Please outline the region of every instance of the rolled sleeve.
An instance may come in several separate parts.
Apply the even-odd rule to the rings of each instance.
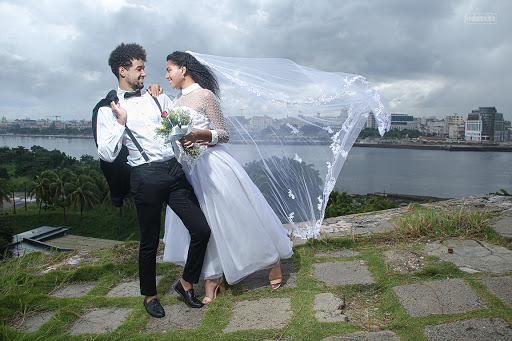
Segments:
[[[111,109],[106,107],[101,107],[98,112],[97,123],[97,131],[98,153],[101,159],[107,162],[113,162],[118,155],[122,147],[122,144],[125,133],[125,126],[118,123]]]

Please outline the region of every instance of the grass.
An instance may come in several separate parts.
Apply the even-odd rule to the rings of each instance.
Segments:
[[[150,319],[144,310],[140,297],[105,297],[107,293],[120,282],[137,276],[138,242],[130,241],[107,250],[93,251],[83,256],[94,260],[76,265],[67,264],[67,259],[78,254],[57,253],[48,255],[35,253],[16,259],[7,259],[0,263],[0,339],[11,340],[33,339],[72,340],[148,340],[261,340],[265,339],[320,340],[328,336],[363,331],[392,330],[404,340],[427,340],[423,331],[425,326],[472,318],[497,317],[512,325],[512,309],[484,285],[478,278],[495,275],[487,273],[470,274],[461,271],[453,264],[425,254],[423,250],[423,239],[442,240],[448,237],[482,239],[512,248],[511,242],[498,237],[490,227],[491,216],[484,212],[449,209],[442,211],[414,206],[409,214],[396,220],[393,233],[345,238],[326,237],[320,240],[310,240],[294,247],[294,255],[289,261],[295,265],[297,286],[272,290],[268,287],[246,290],[239,284],[228,287],[226,293],[220,296],[205,310],[201,326],[193,330],[171,330],[164,333],[141,334]],[[461,313],[410,316],[400,302],[393,289],[397,286],[443,279],[460,278],[475,291],[487,308],[472,310]],[[233,310],[238,302],[263,298],[290,298],[292,315],[282,329],[246,330],[227,333],[222,332],[233,316]],[[65,333],[71,325],[88,311],[98,307],[126,307],[134,309],[123,324],[112,333],[103,335],[69,335]],[[328,285],[315,277],[315,263],[342,260],[362,260],[377,283],[372,285]],[[316,320],[314,306],[315,294],[332,293],[344,299],[343,312],[350,318],[349,322],[324,323]],[[388,267],[382,255],[384,251],[399,248],[424,255],[423,268],[413,273],[397,273]],[[16,321],[45,311],[55,313],[53,317],[34,333],[21,333],[11,327]],[[79,282],[95,282],[95,286],[86,296],[79,298],[54,298],[48,294],[66,285]],[[157,273],[163,276],[158,285],[159,294],[168,292],[182,268],[168,263],[157,263]],[[93,234],[113,227],[108,225],[108,209],[89,211],[85,232]],[[315,258],[315,253],[334,251],[344,249],[359,251],[359,255],[341,259],[329,256]],[[161,297],[162,305],[183,304],[177,297],[166,295]],[[59,219],[60,212],[47,212],[46,222]],[[34,214],[17,214],[27,221],[34,221]],[[53,266],[58,269],[45,273],[45,270]],[[272,318],[272,311],[267,318]]]
[[[468,210],[463,208],[441,209],[436,209],[428,208],[418,205],[413,205],[413,211],[406,215],[397,219],[394,224],[393,230],[396,238],[406,240],[423,238],[430,239],[445,239],[451,237],[494,239],[497,235],[490,227],[493,215],[479,210]]]

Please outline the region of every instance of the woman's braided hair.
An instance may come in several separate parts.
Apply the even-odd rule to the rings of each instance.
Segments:
[[[207,89],[211,91],[218,97],[220,93],[220,90],[217,79],[211,70],[206,66],[200,63],[195,57],[190,54],[185,52],[175,51],[167,56],[167,61],[171,61],[171,62],[179,67],[184,66],[186,67],[187,71],[195,82],[199,84],[202,88]]]

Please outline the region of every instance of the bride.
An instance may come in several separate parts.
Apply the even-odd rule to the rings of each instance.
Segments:
[[[282,279],[280,260],[290,258],[293,254],[291,241],[286,230],[259,190],[242,167],[233,157],[228,149],[221,144],[228,142],[229,134],[219,101],[219,86],[213,73],[193,56],[185,52],[175,52],[167,56],[166,76],[172,88],[181,88],[181,93],[174,102],[174,107],[188,110],[194,130],[182,139],[178,145],[180,152],[180,161],[197,196],[212,231],[201,276],[205,279],[205,297],[202,304],[208,304],[216,298],[217,290],[221,284],[224,276],[229,284],[234,284],[255,271],[270,268],[269,281],[274,289],[279,288]],[[165,245],[164,260],[184,266],[189,244],[189,234],[181,221],[171,209],[167,208],[164,239]],[[199,150],[199,157],[193,157],[184,152],[184,148],[195,147]]]

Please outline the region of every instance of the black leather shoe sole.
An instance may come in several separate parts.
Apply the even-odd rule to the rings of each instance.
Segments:
[[[183,298],[186,305],[192,308],[199,308],[203,307],[203,303],[196,298],[193,289],[191,289],[187,291],[185,291],[182,285],[180,280],[178,280],[174,286],[174,290]]]
[[[148,302],[146,302],[146,298],[144,298],[144,306],[149,315],[150,315],[156,318],[162,318],[165,316],[165,312],[159,301],[155,298]]]

